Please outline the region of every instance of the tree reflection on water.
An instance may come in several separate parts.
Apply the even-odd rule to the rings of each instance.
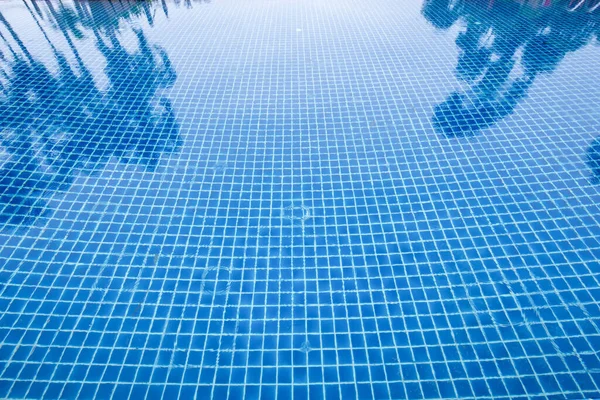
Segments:
[[[422,14],[437,29],[447,29],[460,21],[466,27],[457,35],[456,44],[459,49],[459,55],[456,71],[457,78],[465,83],[467,89],[451,93],[445,101],[434,108],[433,123],[435,130],[449,137],[468,136],[491,126],[513,112],[519,101],[527,95],[528,90],[539,75],[553,72],[568,53],[574,52],[593,42],[600,33],[600,12],[590,12],[589,8],[581,7],[574,12],[565,1],[535,1],[523,3],[513,0],[487,1],[469,0],[427,0],[423,5]],[[595,176],[600,177],[600,139],[596,139],[588,151],[587,161]]]
[[[146,18],[149,25],[153,23],[154,7],[168,15],[167,3],[123,1],[117,5],[104,2],[74,2],[72,7],[43,2],[24,3],[51,50],[58,71],[54,73],[30,52],[9,21],[0,13],[0,62],[2,74],[0,78],[0,224],[14,225],[31,223],[44,211],[48,197],[54,193],[68,190],[77,175],[102,171],[108,161],[115,156],[122,163],[134,163],[147,170],[154,170],[162,154],[174,152],[181,146],[178,124],[171,101],[161,91],[173,86],[178,76],[165,50],[149,41],[144,30],[132,26],[139,18]],[[108,88],[100,90],[89,67],[84,63],[74,42],[85,37],[93,39],[97,49],[104,59]],[[119,28],[125,25],[134,32],[138,43],[136,51],[127,51],[119,38]],[[76,65],[72,67],[56,42],[50,39],[49,30],[59,32],[66,41]]]

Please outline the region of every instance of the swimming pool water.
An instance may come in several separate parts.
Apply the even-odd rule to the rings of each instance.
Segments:
[[[600,11],[594,2],[486,0],[366,1],[346,0],[93,1],[23,1],[0,2],[0,398],[330,398],[506,398],[573,399],[600,398]]]

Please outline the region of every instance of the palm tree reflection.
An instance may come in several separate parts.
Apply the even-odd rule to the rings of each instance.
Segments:
[[[594,183],[600,183],[600,135],[592,143],[588,150],[587,155],[587,163],[593,175],[593,179]]]
[[[572,15],[561,3],[536,9],[531,5],[522,5],[512,0],[493,1],[487,5],[475,0],[428,0],[422,10],[425,17],[437,28],[446,29],[461,19],[467,27],[457,36],[456,43],[460,51],[456,72],[458,78],[466,82],[468,86],[467,90],[454,92],[434,110],[433,123],[436,130],[448,136],[459,136],[470,135],[490,126],[513,112],[520,100],[527,95],[527,91],[539,74],[552,72],[566,55],[581,48],[592,41],[600,24],[597,17],[590,15]],[[520,68],[516,68],[520,53]]]
[[[512,113],[520,100],[524,98],[538,75],[554,71],[565,56],[591,43],[600,33],[600,13],[578,12],[569,11],[564,2],[537,4],[529,2],[525,5],[513,0],[503,0],[487,3],[475,0],[427,0],[422,9],[423,16],[437,29],[447,29],[459,20],[464,22],[465,28],[456,39],[459,55],[456,71],[457,77],[466,83],[468,89],[451,93],[446,100],[434,108],[433,125],[437,131],[449,137],[473,135],[480,130],[487,128]],[[600,137],[593,142],[588,151],[587,162],[594,175],[600,180]]]
[[[60,7],[55,10],[51,3],[35,4],[34,9],[27,7],[51,48],[59,71],[55,75],[31,54],[5,17],[0,13],[0,25],[10,37],[2,37],[4,47],[0,61],[3,73],[0,104],[0,224],[24,224],[34,221],[44,210],[47,197],[54,192],[68,190],[77,175],[101,170],[113,156],[125,163],[135,163],[150,171],[156,167],[162,154],[176,151],[181,145],[178,125],[171,101],[161,94],[161,90],[173,86],[177,77],[173,66],[164,49],[148,42],[143,30],[134,30],[138,40],[138,49],[133,54],[126,51],[115,33],[120,21],[128,21],[139,13],[138,7],[150,7],[146,1],[141,4],[130,2],[131,11],[118,16],[110,15],[101,2],[75,3],[75,8]],[[109,82],[109,89],[101,91],[95,84],[93,75],[79,55],[72,39],[87,35],[91,25],[98,50],[106,60],[105,74]],[[72,68],[65,56],[49,38],[43,26],[44,13],[40,10],[40,6],[46,7],[48,17],[65,38],[76,61],[77,71]],[[12,47],[11,42],[17,43],[16,49]]]

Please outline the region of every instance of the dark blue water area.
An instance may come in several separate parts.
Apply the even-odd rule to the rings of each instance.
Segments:
[[[595,2],[434,0],[424,2],[298,1],[26,1],[2,1],[0,14],[0,398],[451,398],[579,399],[600,397],[600,13]]]

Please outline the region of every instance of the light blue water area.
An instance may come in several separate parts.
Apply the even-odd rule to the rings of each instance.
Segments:
[[[364,398],[504,398],[575,399],[600,397],[600,11],[593,2],[493,0],[365,1],[348,0],[318,1],[34,1],[2,1],[0,13],[0,398]]]

